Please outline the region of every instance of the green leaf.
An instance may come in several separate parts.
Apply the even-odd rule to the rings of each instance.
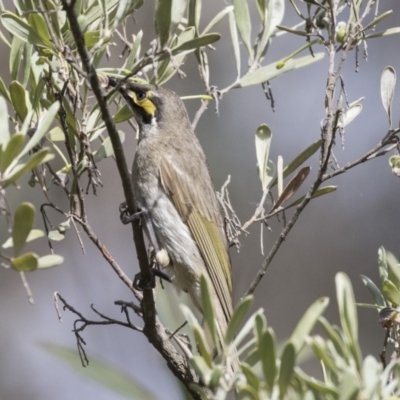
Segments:
[[[214,346],[217,346],[219,342],[217,335],[217,330],[215,324],[215,319],[212,301],[211,299],[211,295],[209,287],[208,282],[204,275],[202,273],[200,282],[201,294],[201,300],[203,315],[207,325],[210,332],[210,335],[213,341]]]
[[[215,16],[206,27],[203,31],[202,34],[203,35],[207,33],[218,23],[222,20],[225,15],[229,13],[231,15],[234,8],[232,5],[230,5],[226,7]]]
[[[140,48],[141,42],[143,36],[143,32],[141,29],[136,36],[131,50],[124,66],[124,68],[129,69],[127,70],[132,70],[136,57],[138,54]]]
[[[33,253],[27,253],[15,258],[11,258],[11,265],[16,271],[21,272],[30,272],[35,270],[38,266],[38,258],[37,254]]]
[[[32,204],[28,202],[24,202],[19,205],[15,212],[14,217],[12,232],[13,244],[13,250],[14,257],[17,257],[24,246],[31,230],[32,229],[35,215],[35,208]]]
[[[295,349],[292,343],[290,341],[285,345],[281,359],[281,362],[278,381],[279,389],[280,399],[283,399],[289,387],[291,380],[293,376],[295,363]]]
[[[204,331],[198,323],[194,324],[192,324],[191,327],[193,331],[196,343],[200,354],[203,358],[209,368],[212,368],[213,362],[212,364],[212,359],[211,352],[208,346],[206,338]]]
[[[37,268],[39,269],[43,269],[50,268],[57,266],[63,263],[64,259],[63,257],[59,255],[52,254],[50,255],[44,256],[39,258],[38,260],[38,264]]]
[[[373,298],[375,304],[381,307],[387,307],[386,302],[384,297],[379,289],[372,280],[371,280],[366,276],[361,274],[361,278],[363,282],[369,291]]]
[[[396,81],[396,72],[394,68],[388,65],[384,70],[381,76],[381,80],[380,87],[382,103],[385,110],[388,116],[389,120],[389,125],[392,126],[392,104],[393,100]]]
[[[341,399],[343,398],[338,396],[341,394],[337,388],[331,384],[326,384],[323,382],[319,381],[314,378],[310,377],[304,373],[301,369],[296,367],[296,374],[309,388],[328,399],[332,398],[333,399]]]
[[[270,177],[267,172],[268,168],[269,154],[272,137],[272,132],[268,125],[262,123],[257,129],[255,137],[255,142],[257,161],[258,170],[263,189],[265,189],[270,181]]]
[[[99,163],[102,159],[107,158],[115,154],[114,153],[114,152],[112,144],[110,137],[107,137],[103,142],[99,148],[93,155],[93,156],[95,163]],[[125,139],[125,133],[121,131],[118,131],[118,133],[121,143],[123,143]]]
[[[11,99],[10,94],[3,80],[0,76],[0,92],[5,99],[9,102],[11,103]]]
[[[268,330],[264,331],[261,336],[259,341],[258,348],[260,355],[264,377],[266,384],[268,392],[271,396],[274,386],[275,380],[277,375],[276,352],[276,341],[274,333],[269,327]]]
[[[253,85],[260,84],[273,79],[288,71],[304,67],[320,60],[324,57],[324,53],[320,52],[321,53],[315,53],[314,57],[310,55],[302,57],[295,59],[290,59],[286,62],[282,68],[278,69],[277,67],[277,63],[272,63],[266,66],[260,68],[243,76],[240,80],[233,88],[239,88]]]
[[[173,59],[166,59],[161,62],[158,71],[158,77],[153,77],[151,84],[157,82],[153,79],[157,78],[158,85],[161,85],[168,81],[171,77],[175,75],[178,69],[184,61],[186,57],[187,53],[185,52],[181,52],[176,55]],[[195,35],[195,31],[194,27],[189,27],[181,32],[176,41],[170,46],[176,47],[189,41],[193,39]]]
[[[187,7],[188,0],[173,0],[172,3],[171,12],[171,16],[170,33],[174,33],[176,29],[181,22]]]
[[[164,48],[168,41],[170,33],[171,20],[172,0],[156,0],[155,9],[155,27],[158,38],[160,49]]]
[[[11,172],[7,174],[6,178],[2,183],[2,187],[5,188],[14,182],[27,172],[44,162],[50,161],[54,156],[50,152],[49,148],[43,148],[34,154],[24,163],[17,165]]]
[[[395,306],[399,306],[400,304],[400,292],[398,288],[389,280],[385,280],[382,285],[382,289],[383,293],[390,303],[391,303]]]
[[[369,29],[374,27],[380,22],[385,19],[393,13],[393,10],[388,10],[377,17],[363,28],[363,30],[364,32]]]
[[[26,238],[26,243],[35,240],[44,236],[44,232],[42,230],[38,229],[32,229],[29,233],[27,239]],[[9,237],[6,242],[2,245],[2,248],[5,249],[13,247],[13,241],[12,237]]]
[[[361,356],[358,341],[358,321],[354,295],[350,280],[346,274],[342,273],[338,273],[335,278],[337,298],[340,319],[343,331],[350,345],[353,357],[357,365],[358,371],[360,371],[361,365]]]
[[[368,39],[380,37],[387,36],[400,33],[400,27],[396,27],[394,28],[390,28],[383,31],[376,32],[369,34],[365,36],[365,39]]]
[[[12,44],[10,53],[9,64],[11,76],[11,80],[17,80],[21,64],[24,42],[20,39],[18,37],[14,37],[12,41]]]
[[[318,140],[313,143],[297,156],[283,169],[283,178],[285,178],[295,170],[313,155],[317,151],[321,148],[322,139]],[[271,187],[275,186],[277,183],[277,179],[276,177],[271,185]]]
[[[2,146],[4,151],[5,146],[9,143],[10,138],[9,123],[9,119],[6,101],[3,97],[0,97],[0,127],[1,125],[0,134],[0,146]]]
[[[260,383],[258,378],[252,370],[250,366],[248,364],[242,363],[240,367],[241,367],[242,371],[244,374],[246,378],[248,384],[258,392],[259,384]]]
[[[378,251],[378,264],[379,272],[381,283],[385,280],[388,279],[388,268],[385,250],[383,246],[381,246]]]
[[[234,12],[237,27],[244,44],[248,51],[251,61],[254,57],[254,53],[253,48],[251,42],[251,23],[249,10],[247,0],[233,0]]]
[[[236,66],[238,80],[240,78],[241,72],[241,58],[239,42],[237,30],[237,27],[235,21],[234,15],[231,12],[229,15],[229,25],[232,42],[233,47]]]
[[[253,296],[245,296],[239,303],[236,307],[234,311],[231,319],[228,324],[227,331],[225,337],[225,343],[228,344],[232,341],[239,330],[247,313],[249,310],[254,300]]]
[[[10,12],[6,11],[1,15],[1,19],[4,26],[11,34],[16,36],[25,42],[34,45],[45,47],[52,47],[52,43],[44,42],[37,32],[25,21],[16,15]]]
[[[296,354],[299,354],[303,348],[305,344],[305,340],[312,330],[317,322],[319,318],[325,311],[329,303],[329,298],[325,297],[321,297],[310,306],[304,314],[301,319],[298,323],[289,340],[293,345],[295,349]]]
[[[21,154],[21,156],[26,154],[32,149],[39,144],[39,143],[48,131],[54,119],[58,112],[60,105],[61,104],[57,101],[52,104],[40,122],[33,135],[28,142]]]
[[[148,389],[144,387],[131,376],[127,374],[123,371],[103,361],[90,357],[90,366],[87,368],[83,368],[78,354],[76,348],[72,349],[61,345],[49,343],[45,343],[41,345],[46,351],[60,360],[87,378],[100,384],[106,387],[115,393],[119,394],[129,399],[142,400],[156,400],[156,398]]]
[[[199,31],[199,25],[201,13],[202,4],[202,0],[189,0],[188,21],[188,27],[192,27],[191,26],[195,27],[196,33],[200,32]]]
[[[27,94],[24,88],[19,82],[14,80],[10,85],[10,95],[13,106],[20,120],[20,121],[24,121],[28,113],[27,98]]]
[[[54,46],[51,40],[47,25],[43,17],[40,13],[30,13],[28,17],[28,20],[29,24],[39,36],[42,43],[48,47],[53,48]]]
[[[321,196],[328,194],[337,190],[337,187],[335,186],[327,186],[317,189],[317,190],[312,196],[311,198],[314,199]],[[294,202],[289,205],[285,207],[285,209],[289,209],[290,208],[298,205],[304,200],[305,196],[302,196]]]
[[[0,172],[3,174],[10,165],[17,157],[20,153],[25,141],[25,135],[16,133],[17,134],[12,135],[6,147],[3,152],[0,162]]]
[[[344,342],[342,335],[342,331],[339,331],[339,328],[335,327],[335,329],[322,315],[319,319],[319,322],[323,328],[326,334],[331,341],[334,345],[336,350],[339,354],[341,356],[347,359],[348,357],[349,351],[345,343]]]
[[[187,51],[199,48],[200,47],[206,46],[215,42],[219,40],[221,36],[220,34],[215,33],[212,33],[197,37],[184,43],[180,45],[179,45],[171,50],[172,55],[175,55],[183,51]]]

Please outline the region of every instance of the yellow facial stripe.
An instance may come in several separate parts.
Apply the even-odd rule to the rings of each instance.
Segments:
[[[156,111],[156,107],[152,101],[149,99],[152,97],[153,93],[149,90],[146,94],[146,98],[139,100],[138,101],[136,93],[134,91],[130,91],[130,94],[135,104],[136,104],[145,110],[146,113],[152,116],[154,116]]]

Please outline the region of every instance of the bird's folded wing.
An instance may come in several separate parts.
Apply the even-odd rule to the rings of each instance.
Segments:
[[[171,197],[173,202],[181,217],[187,224],[194,239],[197,244],[205,263],[209,277],[219,300],[226,318],[226,323],[230,320],[232,313],[232,286],[229,255],[227,249],[226,242],[222,228],[219,226],[220,222],[216,214],[216,210],[212,209],[212,205],[207,202],[206,196],[201,196],[196,187],[196,182],[192,182],[187,174],[183,174],[174,167],[167,159],[163,159],[160,166],[160,174],[162,184]]]

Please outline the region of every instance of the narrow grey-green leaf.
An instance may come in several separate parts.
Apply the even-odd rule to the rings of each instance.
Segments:
[[[14,38],[13,36],[12,44],[10,52],[9,61],[9,65],[11,77],[11,80],[16,80],[18,79],[19,71],[21,66],[21,62],[24,42],[19,38],[15,36]]]
[[[393,10],[388,10],[377,17],[363,28],[363,30],[364,32],[369,29],[374,27],[383,20],[385,19],[393,13]]]
[[[251,42],[251,23],[249,10],[247,0],[233,0],[234,12],[236,23],[238,29],[243,42],[247,49],[251,60],[254,58],[254,53],[253,48]]]
[[[343,273],[338,273],[335,278],[337,298],[339,312],[342,328],[349,342],[353,357],[359,371],[361,367],[361,357],[358,339],[358,318],[353,289],[349,277]]]
[[[274,385],[277,374],[276,353],[276,342],[274,332],[269,328],[261,335],[259,345],[258,347],[260,355],[264,377],[267,387],[268,392],[271,396],[273,389]]]
[[[209,286],[207,280],[202,273],[200,282],[201,294],[201,299],[203,315],[205,319],[207,325],[210,332],[211,337],[213,341],[214,346],[217,346],[218,342],[217,332],[215,324],[215,318],[214,313]]]
[[[394,93],[396,81],[396,72],[394,68],[388,65],[384,70],[381,76],[381,84],[380,89],[383,106],[388,116],[389,120],[390,127],[392,123],[392,104]]]
[[[289,387],[294,372],[295,358],[295,349],[292,343],[290,341],[285,345],[281,359],[280,369],[278,381],[279,387],[279,391],[280,399],[283,399]]]
[[[13,244],[13,251],[14,257],[17,257],[24,246],[31,230],[32,229],[35,215],[35,209],[34,205],[28,202],[24,202],[19,205],[15,212],[14,216],[12,232]]]
[[[249,310],[254,300],[253,296],[245,296],[236,307],[234,311],[231,319],[228,324],[227,331],[225,337],[225,343],[228,344],[232,341],[239,330],[247,313]]]
[[[318,140],[313,143],[297,156],[283,169],[283,178],[285,178],[295,170],[313,155],[320,147],[322,142],[321,138],[320,140]],[[271,187],[275,186],[277,183],[277,179],[275,179],[271,185]]]
[[[221,36],[220,34],[215,33],[211,33],[198,37],[197,37],[184,43],[180,45],[179,45],[171,50],[172,55],[178,54],[179,53],[183,51],[187,51],[191,50],[211,44],[219,40]]]
[[[311,169],[310,167],[304,167],[298,172],[286,186],[283,191],[281,195],[280,195],[271,211],[277,209],[283,205],[287,201],[296,193],[304,181],[307,177]]]
[[[337,187],[335,186],[327,186],[317,189],[317,190],[312,196],[311,198],[314,199],[321,196],[328,194],[337,190]],[[298,205],[304,200],[305,196],[302,196],[294,202],[289,205],[285,207],[285,209],[289,209],[290,208]]]
[[[235,59],[237,74],[238,79],[240,78],[241,72],[241,60],[239,42],[236,24],[234,16],[231,12],[229,15],[229,25],[230,31],[233,47]]]
[[[0,92],[5,99],[9,102],[11,103],[11,99],[9,91],[5,85],[5,84],[2,78],[0,76]]]
[[[394,34],[399,34],[400,32],[400,27],[396,27],[394,28],[389,28],[383,31],[376,32],[366,35],[365,38],[368,39],[380,37],[387,36]]]
[[[187,4],[188,0],[172,0],[171,14],[171,18],[170,33],[174,33],[176,29],[181,22],[187,7]]]
[[[215,16],[206,27],[203,31],[202,34],[203,35],[209,32],[217,23],[221,21],[224,16],[229,13],[230,14],[231,14],[234,8],[232,5],[226,7]]]
[[[262,123],[257,129],[255,137],[255,142],[257,162],[259,177],[261,181],[263,189],[267,187],[268,180],[267,171],[268,164],[269,158],[269,154],[272,137],[272,132],[268,125]]]
[[[386,252],[383,246],[381,246],[378,251],[378,264],[379,272],[381,283],[385,280],[388,279],[388,268],[386,256]]]
[[[35,240],[44,236],[44,232],[42,230],[38,229],[32,229],[29,233],[27,239],[26,238],[26,243]],[[13,247],[13,241],[12,237],[9,237],[6,242],[2,245],[2,248],[5,249]]]
[[[195,29],[197,34],[199,31],[199,26],[201,13],[202,5],[202,0],[189,0],[188,21],[188,27],[189,27],[193,26]]]
[[[0,134],[0,146],[3,146],[3,150],[8,143],[10,139],[9,122],[9,118],[6,101],[3,97],[0,97],[0,127],[1,125]]]
[[[209,368],[212,368],[212,359],[211,352],[208,346],[206,338],[204,331],[199,324],[195,324],[190,328],[192,328],[198,349],[201,356],[202,356],[206,363]]]
[[[35,30],[26,22],[22,19],[16,15],[12,13],[7,11],[1,15],[1,19],[4,26],[10,33],[16,36],[25,42],[34,45],[46,47],[51,47],[51,43],[45,43]]]
[[[37,268],[39,269],[43,269],[50,268],[60,265],[63,263],[64,259],[61,255],[50,254],[39,258],[38,260],[38,264]]]
[[[48,47],[53,47],[53,44],[51,40],[47,25],[43,17],[40,13],[30,13],[28,17],[28,20],[29,24],[34,30],[38,35],[43,43],[44,44]]]
[[[54,156],[50,152],[49,148],[43,148],[31,156],[28,161],[20,165],[18,165],[7,175],[2,184],[2,187],[5,188],[14,182],[27,172],[44,162],[50,161]]]
[[[58,112],[60,105],[61,104],[57,101],[53,103],[41,120],[38,125],[34,133],[28,142],[21,154],[22,155],[26,154],[37,145],[40,144],[39,143],[48,131],[54,119]]]
[[[290,341],[293,345],[295,349],[296,354],[300,353],[305,344],[305,340],[312,330],[317,322],[320,316],[323,314],[329,303],[329,298],[325,297],[321,297],[310,306],[304,314],[294,330],[290,338]]]
[[[360,275],[363,282],[369,291],[373,298],[375,304],[382,307],[386,307],[387,305],[385,299],[380,290],[371,279],[364,275]]]
[[[46,351],[72,368],[78,373],[104,386],[116,393],[133,400],[145,399],[148,400],[156,400],[155,394],[153,394],[133,377],[127,374],[123,371],[113,366],[108,363],[90,356],[90,367],[83,368],[76,348],[70,348],[56,344],[46,343],[41,345]]]
[[[19,82],[14,80],[10,85],[10,95],[12,103],[17,115],[21,122],[24,121],[28,113],[27,99],[25,90]]]
[[[107,137],[103,142],[99,148],[94,154],[94,161],[97,163],[101,161],[102,159],[107,158],[113,155],[115,153],[114,152],[111,141],[109,137]],[[121,131],[118,131],[119,136],[121,143],[123,143],[125,138],[125,133]]]
[[[258,391],[259,386],[260,382],[258,377],[257,376],[252,370],[249,364],[241,363],[240,368],[241,366],[242,371],[244,374],[246,378],[248,384],[257,391]]]
[[[10,165],[17,157],[20,153],[22,148],[25,141],[25,136],[22,134],[14,134],[9,141],[3,152],[0,162],[0,172],[3,174]]]
[[[324,53],[315,53],[314,57],[310,55],[302,57],[295,59],[290,59],[286,62],[282,68],[278,69],[277,67],[277,63],[272,63],[266,66],[260,68],[243,76],[240,80],[234,87],[239,88],[262,83],[273,79],[291,70],[301,68],[311,64],[320,60],[324,57]]]
[[[38,258],[37,254],[33,253],[27,253],[15,258],[11,258],[11,265],[16,271],[21,272],[30,272],[35,270],[38,266]]]
[[[341,395],[340,391],[334,386],[331,383],[329,384],[319,381],[312,377],[312,378],[305,374],[300,368],[296,367],[295,371],[298,376],[309,388],[325,397],[323,398],[342,399],[340,396]]]
[[[160,49],[164,48],[168,41],[170,33],[171,20],[172,0],[157,0],[155,7],[155,27],[158,38]]]
[[[388,280],[385,280],[382,285],[382,290],[385,296],[388,300],[391,303],[396,307],[400,305],[400,292],[398,288],[394,285],[392,281]]]
[[[143,31],[141,29],[136,36],[131,50],[127,59],[126,63],[124,67],[125,68],[129,70],[132,70],[137,55],[138,55],[143,35]]]

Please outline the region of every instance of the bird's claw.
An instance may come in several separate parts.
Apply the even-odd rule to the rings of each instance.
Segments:
[[[119,205],[120,219],[123,224],[126,225],[133,221],[139,220],[141,215],[141,211],[138,212],[133,214],[130,214],[128,207],[127,202],[124,202]]]
[[[167,274],[160,270],[155,268],[151,268],[150,271],[150,279],[148,279],[144,280],[141,273],[140,272],[135,275],[133,282],[133,287],[138,290],[141,291],[148,289],[152,289],[155,288],[156,281],[156,277],[160,277],[159,278],[171,283],[172,281],[170,277]]]

